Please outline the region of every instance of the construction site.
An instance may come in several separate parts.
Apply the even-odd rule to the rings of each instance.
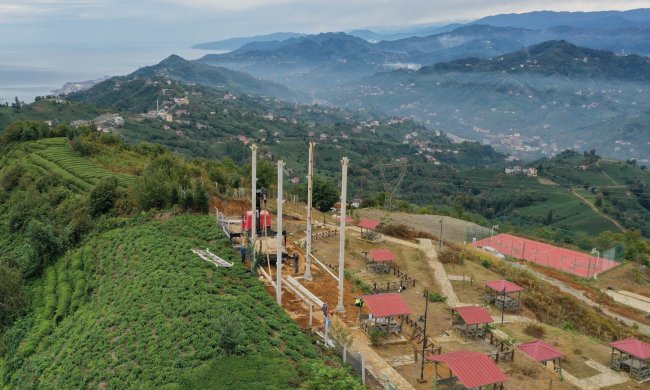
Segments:
[[[618,297],[600,293],[596,284],[586,286],[575,278],[608,278],[608,273],[625,267],[573,251],[573,268],[564,265],[571,252],[543,247],[545,263],[533,260],[539,252],[528,239],[496,234],[489,242],[466,242],[468,222],[444,216],[422,215],[415,216],[384,210],[350,209],[347,191],[348,158],[341,159],[341,197],[335,212],[323,213],[312,207],[315,143],[309,143],[307,202],[286,201],[283,189],[284,163],[277,161],[277,185],[272,194],[265,188],[257,188],[256,171],[257,147],[252,145],[252,180],[250,189],[228,198],[212,199],[214,218],[252,272],[257,272],[272,296],[301,327],[329,351],[342,357],[371,389],[645,389],[650,378],[650,322],[647,311],[650,293],[641,287],[631,292],[612,290]],[[585,316],[604,319],[597,333],[573,320],[563,318],[567,300]],[[386,226],[404,226],[409,234],[400,238],[384,233]],[[194,253],[217,266],[228,267],[206,251]],[[548,298],[547,306],[537,303]],[[391,211],[392,197],[386,208]]]

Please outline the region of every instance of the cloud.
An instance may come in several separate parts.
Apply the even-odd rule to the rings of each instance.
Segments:
[[[145,40],[160,40],[193,43],[237,36],[269,33],[279,31],[290,31],[312,33],[326,31],[340,31],[373,26],[378,29],[419,24],[469,20],[500,13],[525,12],[541,9],[583,11],[648,7],[647,0],[546,0],[540,8],[540,2],[531,0],[280,0],[0,0],[0,32],[7,32],[10,26],[19,26],[24,34],[38,36],[49,39],[91,40],[100,32],[113,36],[117,43],[120,39]]]

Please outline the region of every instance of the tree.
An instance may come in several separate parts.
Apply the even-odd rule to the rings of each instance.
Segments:
[[[23,277],[21,273],[18,269],[11,267],[7,264],[0,261],[0,333],[7,326],[11,324],[24,308],[26,303],[26,299],[23,288]]]
[[[264,160],[257,160],[257,188],[269,188],[277,182],[277,170],[276,166],[272,163],[268,161]],[[252,167],[249,163],[246,167],[247,175],[247,182],[250,183],[252,178]]]
[[[315,175],[313,182],[313,206],[317,209],[323,212],[329,211],[338,200],[339,202],[339,193],[336,184],[330,179],[325,179]],[[292,192],[298,195],[302,201],[307,201],[307,183],[303,183],[293,188]]]
[[[117,190],[118,188],[118,182],[116,178],[110,177],[112,178],[106,178],[101,180],[90,193],[90,213],[93,217],[97,217],[111,210],[114,206],[118,196]]]
[[[53,262],[60,253],[63,247],[61,239],[54,229],[52,225],[44,223],[38,220],[33,219],[28,224],[26,230],[26,234],[31,250],[30,263],[26,268],[26,275],[31,275],[42,269]]]
[[[196,184],[194,191],[194,209],[202,213],[208,213],[210,205],[210,200],[208,195],[204,188],[200,184]]]
[[[549,225],[553,222],[553,213],[552,209],[549,209],[546,216],[544,220],[544,224]]]
[[[602,193],[598,193],[595,198],[595,206],[600,208],[601,207],[603,202],[604,196]]]

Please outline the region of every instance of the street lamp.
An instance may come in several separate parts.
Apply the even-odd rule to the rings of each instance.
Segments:
[[[491,228],[490,240],[490,244],[492,242],[492,238],[494,234],[494,231],[497,230],[498,230],[499,226],[497,225],[493,225]]]
[[[598,264],[600,260],[600,252],[595,248],[593,248],[591,252],[592,255],[596,254],[597,256],[597,261],[594,267],[594,274],[593,276],[595,280],[597,275],[596,271]],[[591,276],[589,274],[591,267],[591,256],[589,259],[588,273],[587,277]]]
[[[439,221],[440,225],[440,229],[439,244],[439,245],[442,250],[443,242],[443,220],[442,217]]]

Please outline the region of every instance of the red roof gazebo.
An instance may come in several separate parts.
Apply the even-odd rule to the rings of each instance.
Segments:
[[[389,249],[374,249],[363,253],[366,254],[366,262],[368,262],[368,255],[373,262],[368,263],[368,267],[373,269],[376,272],[389,272],[389,267],[386,263],[393,262],[396,258],[395,254]]]
[[[453,318],[452,323],[453,327],[465,336],[474,337],[482,337],[485,335],[487,324],[494,322],[493,318],[485,308],[481,306],[459,306],[451,309]]]
[[[610,343],[612,350],[611,362],[610,365],[612,369],[619,371],[629,371],[632,378],[641,381],[650,378],[650,344],[644,342],[635,338],[629,338]]]
[[[506,280],[496,280],[492,281],[486,282],[486,289],[485,300],[489,303],[493,303],[498,308],[504,310],[516,310],[520,307],[521,293],[524,289],[524,288]],[[514,293],[518,293],[515,298]]]
[[[392,332],[400,334],[405,315],[411,314],[411,311],[401,295],[394,293],[366,295],[361,297],[364,303],[364,307],[367,307],[372,316],[365,325],[368,331],[371,328],[378,328],[385,332],[387,336]],[[400,323],[393,321],[393,317],[401,317]]]
[[[373,239],[377,238],[378,234],[374,231],[381,223],[380,221],[372,219],[362,218],[357,226],[360,227],[361,238],[369,239]],[[364,234],[364,227],[366,231]]]
[[[561,374],[562,367],[561,366],[561,361],[564,354],[549,344],[542,340],[537,340],[532,342],[522,344],[518,346],[520,350],[535,360],[542,363],[546,366],[549,361],[553,362],[553,369]]]
[[[428,355],[427,360],[435,362],[434,376],[435,385],[440,384],[454,385],[457,380],[467,389],[482,389],[488,386],[495,390],[504,389],[503,383],[509,379],[487,355],[472,351],[464,351],[463,350],[437,355]],[[449,370],[449,377],[445,378],[438,375],[438,363],[446,365]]]

